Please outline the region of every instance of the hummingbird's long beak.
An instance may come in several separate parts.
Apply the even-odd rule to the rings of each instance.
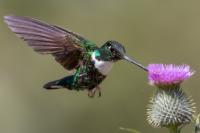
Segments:
[[[146,71],[148,71],[148,69],[144,66],[133,59],[125,55],[123,57],[124,61],[125,60],[133,64],[134,64],[139,67]]]

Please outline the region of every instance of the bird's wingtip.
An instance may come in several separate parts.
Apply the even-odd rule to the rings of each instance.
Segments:
[[[4,20],[4,22],[8,24],[8,19],[11,17],[9,16],[3,16]]]
[[[6,15],[3,17],[5,21],[6,20],[9,19],[13,17],[13,15]]]
[[[6,23],[8,23],[10,19],[11,19],[15,16],[11,15],[6,15],[4,16],[3,16],[5,24]]]
[[[18,16],[12,15],[6,15],[2,17],[5,19],[3,20],[10,20],[18,18]]]

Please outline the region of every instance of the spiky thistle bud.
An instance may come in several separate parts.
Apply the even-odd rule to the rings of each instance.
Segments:
[[[148,66],[148,73],[149,73],[148,77],[150,85],[154,85],[158,87],[158,88],[151,100],[147,110],[147,119],[149,123],[150,124],[155,127],[178,127],[182,126],[191,122],[193,117],[194,112],[194,104],[191,99],[187,97],[186,93],[180,88],[180,84],[185,80],[190,77],[193,73],[188,65],[183,65],[177,66],[170,64],[171,65],[156,64],[152,64]]]
[[[182,125],[190,123],[192,120],[192,116],[194,112],[194,104],[192,100],[193,99],[188,98],[186,94],[180,89],[168,89],[170,90],[162,89],[158,89],[156,93],[152,98],[148,107],[147,112],[147,119],[150,124],[155,127],[167,127],[175,125],[179,126]]]

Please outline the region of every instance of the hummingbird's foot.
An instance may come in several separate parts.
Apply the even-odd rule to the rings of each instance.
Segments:
[[[98,93],[99,95],[97,96],[101,97],[101,88],[98,86],[94,88],[93,89],[88,91],[88,96],[92,98],[95,96],[96,91],[98,91]]]
[[[95,95],[97,89],[95,88],[91,89],[93,90],[88,90],[88,97],[93,98]]]
[[[97,88],[99,95],[100,98],[101,96],[101,87],[99,86],[95,87]]]

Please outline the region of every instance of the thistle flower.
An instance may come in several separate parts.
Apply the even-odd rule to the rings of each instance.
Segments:
[[[147,112],[147,119],[150,124],[154,127],[167,127],[172,126],[174,125],[179,126],[190,123],[192,120],[192,116],[194,112],[194,104],[192,99],[188,98],[186,94],[180,89],[171,89],[167,90],[163,89],[159,89],[156,93],[152,98],[148,107]]]
[[[151,100],[147,110],[147,119],[149,123],[150,124],[155,127],[166,127],[170,129],[177,129],[181,127],[186,124],[190,123],[192,120],[194,112],[194,104],[192,100],[193,99],[188,98],[185,92],[180,88],[180,84],[185,80],[192,76],[194,72],[192,71],[188,65],[176,65],[178,66],[171,64],[168,65],[164,64],[150,64],[148,67],[148,74],[149,84],[157,86],[158,88]]]
[[[149,84],[151,85],[162,86],[179,85],[185,80],[192,76],[194,73],[190,68],[190,66],[186,65],[181,65],[177,66],[172,64],[167,65],[165,64],[151,64],[148,66],[148,70],[149,74],[148,76]]]

